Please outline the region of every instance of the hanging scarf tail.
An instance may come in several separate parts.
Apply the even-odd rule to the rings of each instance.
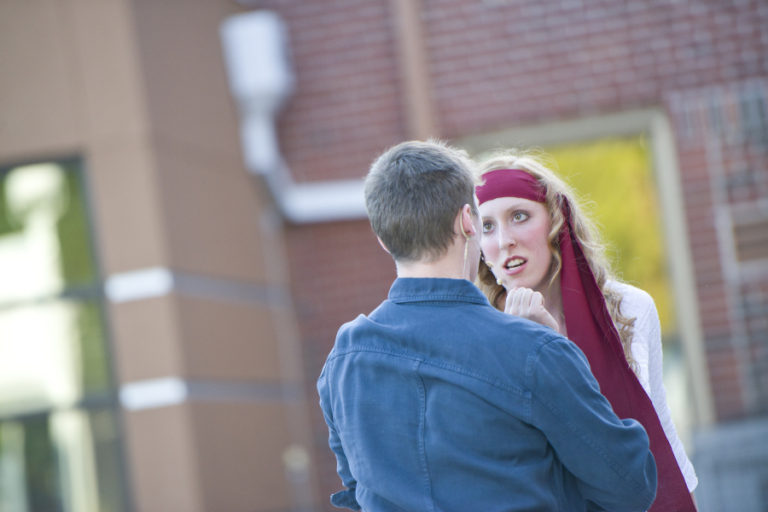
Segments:
[[[610,316],[605,300],[573,231],[570,209],[567,199],[563,198],[563,209],[566,219],[566,224],[561,231],[560,250],[562,259],[561,282],[563,305],[569,338],[577,344],[585,354],[602,392],[620,418],[634,418],[644,426],[650,441],[650,447],[656,461],[658,478],[657,495],[650,512],[688,512],[696,509],[669,442],[650,399],[627,362],[618,332]]]

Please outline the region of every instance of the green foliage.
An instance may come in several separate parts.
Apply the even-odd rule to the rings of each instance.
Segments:
[[[8,173],[0,172],[0,236],[19,231],[20,227],[11,217],[8,212],[6,186],[5,176]]]
[[[58,222],[57,229],[61,250],[61,270],[64,280],[68,284],[89,284],[96,279],[95,264],[91,252],[91,243],[89,235],[89,227],[83,190],[76,164],[63,164],[65,190],[61,192],[67,196],[66,207]]]
[[[24,438],[24,457],[26,473],[27,496],[31,510],[50,511],[61,510],[61,494],[59,468],[56,451],[51,438],[49,417],[45,416],[36,416],[24,420],[25,433]]]
[[[77,332],[72,333],[73,337],[78,338],[82,386],[84,394],[104,392],[110,385],[110,376],[102,314],[98,302],[80,302],[77,313]]]
[[[676,329],[670,286],[667,278],[665,250],[663,240],[661,212],[645,137],[615,138],[545,148],[546,152],[557,162],[558,172],[580,197],[584,208],[598,227],[603,242],[606,246],[608,259],[616,276],[622,280],[646,290],[654,299],[659,312],[663,331],[672,334]]]

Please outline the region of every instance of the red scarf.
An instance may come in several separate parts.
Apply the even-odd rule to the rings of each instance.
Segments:
[[[573,232],[570,206],[566,198],[561,196],[565,223],[560,232],[559,240],[562,265],[560,276],[563,308],[568,336],[585,354],[602,393],[608,400],[619,418],[634,418],[644,426],[650,440],[650,447],[656,461],[658,478],[656,498],[650,512],[687,512],[696,510],[679,466],[651,401],[627,362],[618,332],[610,316],[605,299],[588,264],[581,246]],[[530,173],[517,169],[501,169],[484,174],[484,185],[477,187],[477,196],[480,204],[501,197],[518,197],[544,203],[547,191]]]

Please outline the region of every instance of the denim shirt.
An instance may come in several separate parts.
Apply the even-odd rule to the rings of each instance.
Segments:
[[[547,327],[497,311],[474,285],[467,280],[399,278],[392,285],[388,299],[368,316],[362,315],[341,327],[317,384],[321,407],[330,432],[329,444],[337,459],[337,471],[346,489],[330,497],[335,506],[368,511],[590,511],[594,510],[639,511],[649,508],[656,493],[656,467],[643,426],[631,419],[619,420],[602,394],[579,347]]]

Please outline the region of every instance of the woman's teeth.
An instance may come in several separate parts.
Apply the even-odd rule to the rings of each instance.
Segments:
[[[521,258],[515,258],[506,263],[506,268],[509,268],[508,269],[517,267],[525,263],[525,260]]]

